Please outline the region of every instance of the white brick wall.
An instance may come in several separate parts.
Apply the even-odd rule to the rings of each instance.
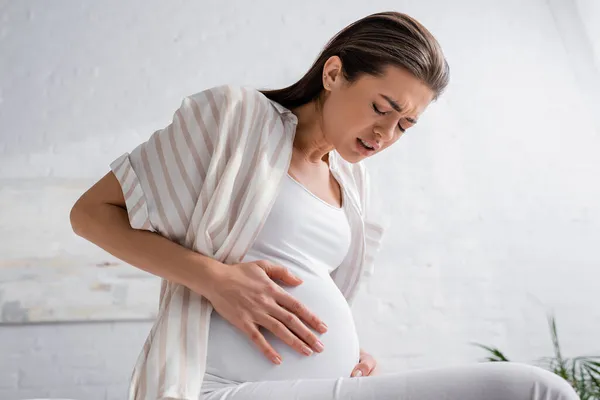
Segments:
[[[524,361],[550,354],[551,346],[543,313],[554,309],[566,355],[599,353],[600,310],[596,307],[600,259],[597,249],[600,221],[598,175],[599,124],[594,112],[597,67],[585,64],[597,59],[598,38],[590,34],[600,22],[595,0],[552,0],[434,1],[280,2],[269,0],[238,3],[232,9],[221,2],[110,1],[101,3],[73,1],[43,2],[23,1],[2,4],[0,17],[0,194],[37,186],[41,195],[16,206],[0,195],[1,216],[0,261],[24,256],[52,257],[62,254],[97,254],[95,250],[74,239],[63,217],[41,213],[61,198],[48,187],[92,181],[106,172],[108,161],[131,148],[168,121],[183,95],[224,82],[274,87],[290,83],[304,72],[328,38],[348,23],[371,12],[394,8],[416,16],[441,40],[452,66],[452,84],[447,94],[427,111],[417,127],[392,149],[373,160],[374,182],[385,199],[383,206],[393,220],[374,278],[363,290],[354,311],[363,346],[378,358],[384,371],[473,362],[484,356],[469,341],[499,346],[516,359]],[[0,400],[13,400],[44,396],[80,399],[122,399],[135,358],[150,327],[149,323],[110,323],[0,326]],[[588,33],[589,46],[573,46],[581,32]],[[26,209],[43,217],[24,220]]]
[[[120,400],[126,397],[128,381],[131,374],[131,368],[137,357],[147,332],[150,328],[150,323],[123,322],[119,323],[106,323],[6,326],[0,327],[0,400],[17,400],[48,396],[52,398],[68,398],[86,400]]]

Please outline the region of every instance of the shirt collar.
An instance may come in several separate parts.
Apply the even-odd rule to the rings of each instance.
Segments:
[[[286,117],[293,121],[293,122],[297,124],[297,118],[295,114],[290,110],[279,103],[270,99],[269,100],[271,103],[281,115]]]

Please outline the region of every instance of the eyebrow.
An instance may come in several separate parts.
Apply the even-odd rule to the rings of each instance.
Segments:
[[[400,113],[403,111],[401,106],[396,101],[389,97],[383,94],[380,94],[380,96],[387,100],[391,107],[396,111]],[[418,121],[412,118],[408,117],[407,116],[406,120],[415,125]]]

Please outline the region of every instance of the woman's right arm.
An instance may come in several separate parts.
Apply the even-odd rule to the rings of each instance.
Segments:
[[[276,363],[277,353],[258,330],[258,326],[263,326],[301,354],[307,354],[307,344],[317,351],[322,351],[318,339],[301,320],[323,334],[327,330],[319,325],[323,322],[273,281],[277,279],[288,285],[297,285],[303,282],[284,268],[262,260],[254,262],[226,265],[212,258],[186,248],[156,233],[131,227],[121,186],[113,173],[109,172],[81,196],[72,208],[70,215],[71,224],[75,233],[100,247],[116,257],[133,266],[172,282],[183,285],[208,299],[220,315],[246,334],[269,359]]]
[[[214,272],[218,272],[219,261],[190,250],[153,232],[131,228],[121,186],[113,173],[109,172],[81,196],[72,208],[70,215],[71,224],[75,233],[100,247],[109,253],[131,265],[175,283],[184,285],[200,295],[206,295],[214,278]]]

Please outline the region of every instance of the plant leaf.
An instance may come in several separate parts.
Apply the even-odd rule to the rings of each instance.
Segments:
[[[488,357],[487,360],[492,362],[505,361],[509,361],[505,355],[499,350],[497,348],[493,348],[477,343],[473,343],[473,344],[486,350],[491,353],[494,357]]]
[[[584,360],[580,362],[585,365],[590,375],[596,374],[596,375],[600,376],[600,369],[599,369],[591,363],[584,359]]]
[[[595,376],[594,377],[594,373],[598,373],[597,370],[593,369],[593,367],[590,371],[590,366],[586,364],[583,364],[586,369],[588,373],[588,375],[593,387],[592,390],[598,393],[600,393],[600,379]]]
[[[561,354],[557,331],[556,326],[555,318],[553,316],[549,316],[548,319],[551,331],[551,336],[558,368],[558,374],[562,377],[566,379],[568,375],[565,363],[563,359]]]

